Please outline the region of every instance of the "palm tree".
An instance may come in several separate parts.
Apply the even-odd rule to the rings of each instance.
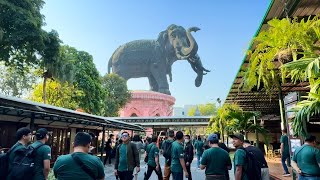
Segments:
[[[65,48],[60,46],[60,40],[57,32],[53,30],[51,32],[47,33],[47,37],[44,41],[45,45],[45,47],[41,54],[42,56],[40,65],[42,77],[43,79],[43,102],[46,103],[46,92],[47,80],[49,79],[53,79],[58,80],[62,82],[68,81],[72,83],[74,75],[74,67],[72,62],[74,61],[74,57],[70,57],[70,53],[69,55],[65,50]]]
[[[257,124],[254,124],[253,121],[252,117],[255,116],[257,116],[257,113],[253,112],[235,111],[231,112],[229,114],[230,119],[235,122],[231,125],[233,126],[228,126],[229,131],[238,132],[239,132],[245,135],[246,139],[248,139],[248,133],[257,131],[259,133],[265,134],[266,132],[266,130],[264,128]]]

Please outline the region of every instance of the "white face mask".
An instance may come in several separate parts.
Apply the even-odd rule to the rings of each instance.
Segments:
[[[190,140],[189,139],[185,139],[185,143],[188,143]]]

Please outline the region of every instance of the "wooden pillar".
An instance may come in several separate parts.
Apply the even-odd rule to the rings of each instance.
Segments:
[[[32,133],[35,129],[34,128],[35,115],[36,114],[32,113],[30,119],[30,129]]]
[[[69,153],[72,153],[74,149],[74,143],[73,145],[76,133],[76,128],[70,128],[70,149],[69,147],[70,151]]]
[[[103,126],[102,133],[102,137],[101,152],[101,160],[103,160],[104,149],[105,141],[105,136],[106,126]]]
[[[256,146],[257,147],[259,148],[259,136],[257,130],[255,130],[255,131],[256,140],[255,138]],[[254,118],[254,123],[256,126],[257,123],[256,116],[252,117]],[[255,112],[256,110],[255,103],[253,104],[254,110]]]

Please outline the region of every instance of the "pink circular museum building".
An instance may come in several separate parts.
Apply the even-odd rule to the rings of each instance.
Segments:
[[[168,116],[172,116],[173,110],[173,106],[175,102],[175,98],[174,97],[169,95],[151,91],[131,91],[131,100],[126,104],[124,108],[120,110],[120,117],[137,117]]]

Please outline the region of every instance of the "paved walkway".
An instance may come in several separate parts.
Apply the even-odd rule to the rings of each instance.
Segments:
[[[191,169],[192,177],[193,179],[197,180],[201,180],[205,179],[205,171],[203,170],[198,170],[196,167],[196,162],[197,162],[196,158],[195,158],[192,163]],[[114,168],[113,163],[111,167],[111,165],[106,165],[105,167],[105,171],[106,177],[104,178],[110,180],[114,180],[116,179],[113,172],[114,172]],[[147,167],[143,160],[141,162],[141,170],[137,178],[139,180],[143,180],[144,176],[144,172],[148,171],[147,170]],[[161,154],[160,158],[160,162],[162,170],[163,172],[164,158]],[[155,173],[153,171],[152,177],[151,175],[150,180],[157,180],[157,177]],[[231,170],[229,171],[231,179],[232,180],[234,180],[233,170]]]
[[[276,158],[272,159],[266,159],[268,163],[270,174],[270,175],[276,179],[287,180],[292,180],[292,176],[290,177],[283,177],[282,175],[284,172],[281,162],[281,159],[279,158]],[[288,168],[290,173],[292,174],[292,170],[291,169],[293,168],[289,167]]]

